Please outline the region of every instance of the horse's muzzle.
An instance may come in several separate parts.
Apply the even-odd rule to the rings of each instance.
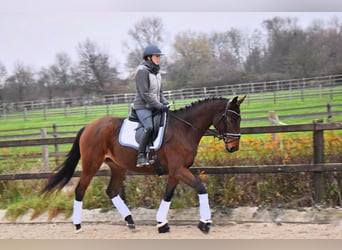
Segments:
[[[239,150],[240,136],[235,136],[231,138],[226,137],[224,140],[226,149],[226,150],[231,153],[235,152]]]
[[[229,147],[231,148],[227,147],[226,146],[226,150],[230,153],[231,153],[235,152],[239,150],[239,147],[233,146],[235,147]]]

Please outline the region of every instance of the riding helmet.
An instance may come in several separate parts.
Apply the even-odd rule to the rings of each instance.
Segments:
[[[148,57],[154,55],[163,55],[163,54],[159,48],[157,46],[153,45],[148,45],[144,50],[143,55],[143,59],[147,60],[145,59]]]

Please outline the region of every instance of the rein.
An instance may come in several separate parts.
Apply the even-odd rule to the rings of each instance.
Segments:
[[[239,139],[241,136],[241,134],[225,132],[229,129],[228,128],[226,119],[227,117],[227,113],[229,112],[234,114],[239,117],[241,116],[240,114],[233,110],[227,108],[230,102],[229,100],[226,105],[225,111],[220,117],[216,123],[220,122],[221,120],[223,123],[224,130],[221,134],[216,130],[212,129],[208,129],[206,132],[214,137],[225,141],[225,143],[229,143],[232,141]],[[198,129],[199,129],[189,122],[171,113],[168,113],[178,120],[191,127],[191,128]],[[229,141],[228,142],[226,138],[229,137],[227,136],[235,138],[233,140]]]

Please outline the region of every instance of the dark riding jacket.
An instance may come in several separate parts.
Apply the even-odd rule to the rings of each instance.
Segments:
[[[152,61],[145,60],[142,64],[138,66],[136,76],[136,94],[135,98],[133,102],[133,109],[162,109],[163,105],[168,103],[167,99],[163,95],[161,80],[161,75],[159,71],[159,66],[154,64]]]

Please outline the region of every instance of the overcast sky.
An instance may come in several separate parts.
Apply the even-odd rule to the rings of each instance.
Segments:
[[[201,32],[226,31],[233,27],[250,31],[261,28],[262,21],[277,16],[286,16],[297,17],[300,25],[305,27],[318,19],[328,22],[335,15],[342,21],[342,12],[303,12],[245,11],[215,10],[207,11],[199,10],[192,11],[186,8],[182,10],[176,9],[167,12],[162,9],[149,12],[142,7],[142,12],[135,8],[127,9],[122,7],[115,10],[99,8],[99,5],[86,5],[95,1],[83,0],[84,5],[82,9],[79,5],[73,5],[74,0],[59,0],[58,2],[70,3],[68,8],[61,7],[62,5],[43,5],[50,1],[31,0],[0,0],[1,5],[0,16],[0,62],[6,66],[7,70],[11,73],[15,64],[19,62],[31,66],[36,70],[53,64],[57,53],[64,52],[71,56],[73,61],[77,61],[77,48],[78,44],[88,38],[96,43],[106,52],[110,55],[112,63],[122,72],[125,58],[123,43],[129,41],[128,30],[144,17],[161,17],[169,42],[166,46],[170,45],[175,34],[181,31],[197,31]],[[23,4],[13,4],[19,1]],[[106,0],[96,0],[102,2]],[[218,0],[208,0],[212,2]]]

